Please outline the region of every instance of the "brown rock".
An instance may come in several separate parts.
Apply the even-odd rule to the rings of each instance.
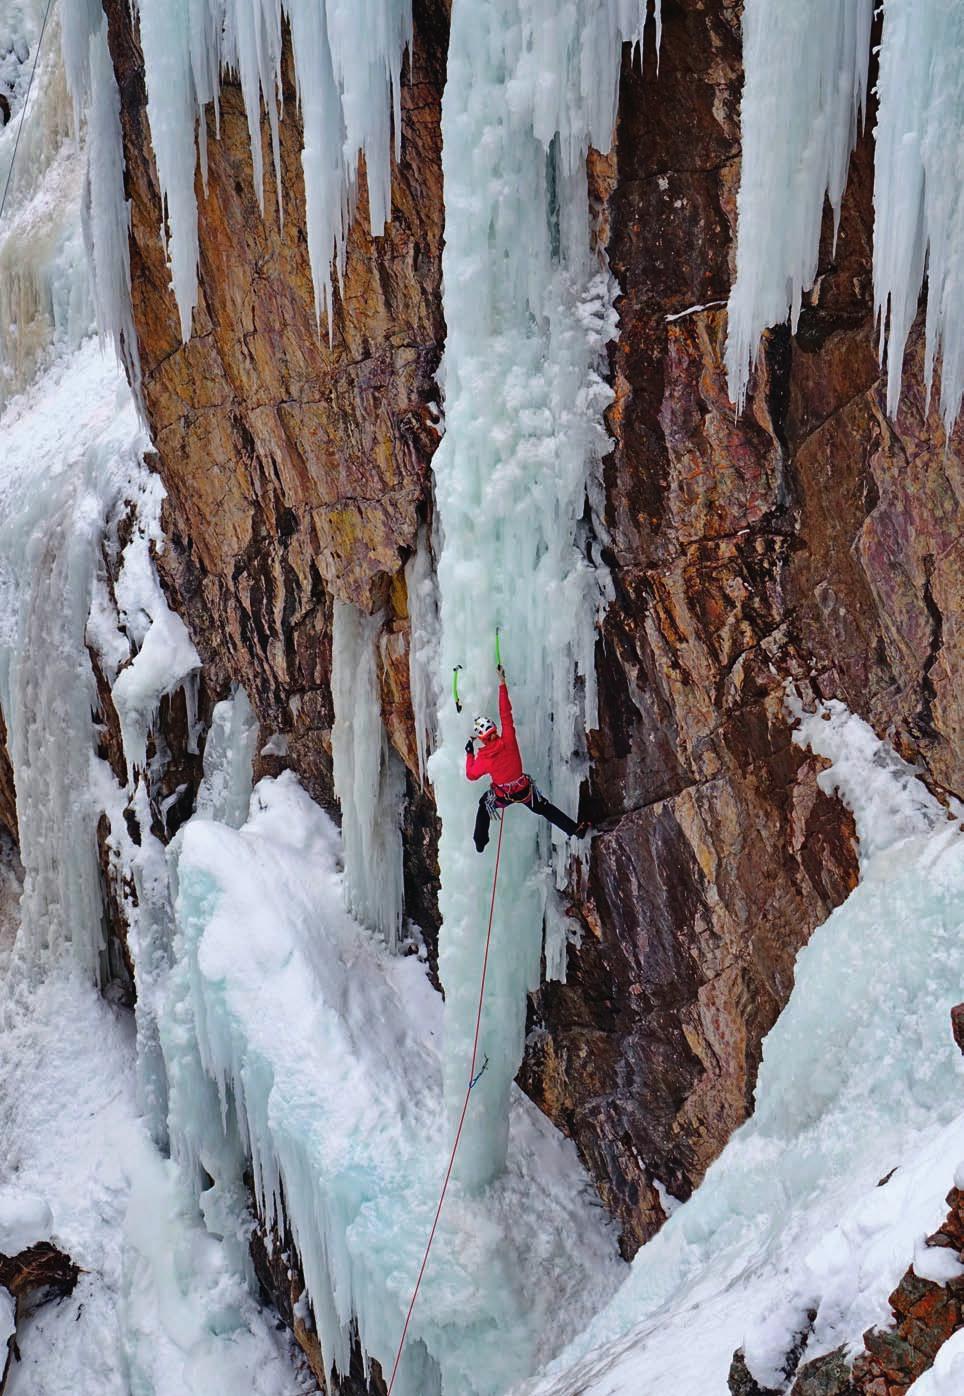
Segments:
[[[62,1252],[48,1242],[39,1242],[13,1256],[0,1255],[0,1282],[18,1301],[27,1300],[37,1303],[69,1295],[75,1286],[80,1272],[78,1267]]]
[[[952,1030],[955,1041],[961,1051],[964,1052],[964,1003],[952,1007],[951,1014]]]
[[[851,1372],[843,1348],[838,1348],[806,1364],[801,1370],[792,1388],[790,1396],[857,1396],[851,1377]],[[872,1392],[868,1391],[862,1396],[877,1396]]]
[[[614,162],[594,175],[600,233],[622,290],[620,337],[610,354],[616,399],[608,424],[616,446],[606,468],[608,557],[617,595],[603,622],[597,654],[601,711],[587,811],[598,827],[588,877],[573,901],[588,930],[571,956],[567,985],[546,985],[533,1008],[534,1045],[522,1079],[529,1092],[575,1140],[606,1201],[623,1224],[623,1252],[630,1255],[663,1219],[652,1181],[685,1198],[750,1108],[762,1041],[789,995],[796,951],[856,881],[852,821],[816,784],[819,764],[792,744],[783,701],[784,679],[807,668],[795,641],[785,585],[798,534],[779,422],[781,364],[766,363],[748,413],[735,422],[722,367],[725,318],[718,308],[667,321],[686,307],[724,301],[729,289],[741,74],[737,17],[732,5],[677,5],[665,14],[658,83],[649,57],[644,75],[626,56]]]
[[[14,1256],[0,1255],[0,1285],[8,1290],[15,1302],[15,1324],[28,1311],[54,1299],[62,1298],[72,1293],[80,1273],[79,1268],[69,1257],[48,1242],[39,1242]],[[5,1390],[12,1362],[21,1360],[15,1332],[8,1341],[8,1349],[0,1378],[0,1396]]]
[[[14,840],[18,842],[18,825],[14,776],[7,743],[7,729],[2,713],[0,713],[0,824]]]
[[[413,541],[426,497],[428,463],[438,436],[434,427],[435,379],[443,333],[439,292],[442,219],[439,113],[448,12],[437,0],[417,3],[411,76],[402,93],[402,160],[394,173],[392,221],[378,244],[369,236],[364,180],[330,338],[318,328],[307,248],[301,158],[302,133],[290,62],[285,64],[281,155],[285,218],[282,230],[269,158],[263,218],[253,188],[247,123],[239,86],[227,81],[221,91],[219,140],[210,113],[208,193],[198,185],[201,254],[199,299],[192,340],[183,345],[160,236],[161,206],[146,117],[143,65],[128,5],[107,0],[111,49],[122,95],[128,189],[132,202],[132,275],[145,404],[158,452],[157,467],[168,490],[167,523],[173,545],[161,559],[164,574],[207,665],[243,683],[267,730],[290,733],[292,759],[315,794],[330,799],[330,766],[323,753],[330,723],[330,599],[335,595],[371,611],[384,604]]]

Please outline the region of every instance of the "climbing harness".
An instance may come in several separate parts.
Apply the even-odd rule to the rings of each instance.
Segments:
[[[34,78],[36,71],[53,0],[47,0],[39,37],[33,63],[28,81],[27,89],[21,114],[13,151],[0,203],[0,219],[2,217],[16,162]]]
[[[484,798],[490,818],[501,820],[503,810],[511,805],[522,804],[532,808],[534,803],[544,799],[541,792],[533,779],[525,772],[520,778],[504,784],[492,783]]]
[[[437,1208],[404,1324],[387,1390],[387,1396],[391,1396],[411,1319],[434,1239],[454,1165],[467,1113],[472,1090],[486,1070],[488,1059],[487,1054],[480,1069],[476,1072],[487,969],[491,940],[504,825],[500,822],[499,832],[482,969],[476,1022],[468,1084]]]
[[[509,803],[529,803],[534,783],[528,773],[524,773],[519,777],[512,781],[500,784],[493,782],[491,788],[497,799]]]

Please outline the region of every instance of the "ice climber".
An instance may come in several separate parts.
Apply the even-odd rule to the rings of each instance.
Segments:
[[[504,669],[500,666],[499,711],[503,731],[500,736],[494,723],[487,717],[477,716],[473,723],[474,737],[466,742],[466,776],[471,782],[490,775],[492,785],[479,802],[474,833],[475,846],[481,854],[488,842],[491,817],[500,817],[499,812],[511,804],[522,804],[534,813],[544,817],[568,836],[583,837],[589,828],[588,822],[577,823],[545,799],[530,776],[524,772],[516,735]],[[480,750],[475,752],[474,739],[480,742]]]

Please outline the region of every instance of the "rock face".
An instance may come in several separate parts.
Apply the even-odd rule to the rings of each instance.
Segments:
[[[664,1192],[685,1198],[750,1108],[762,1040],[790,993],[795,952],[856,881],[853,821],[816,783],[820,763],[794,746],[783,697],[790,678],[806,697],[839,697],[922,766],[935,790],[964,791],[961,694],[951,680],[961,656],[960,430],[948,445],[920,387],[920,327],[909,344],[905,396],[896,424],[886,421],[870,294],[871,145],[865,136],[855,157],[836,251],[826,238],[819,280],[794,337],[781,329],[768,336],[746,413],[735,421],[722,367],[739,169],[740,7],[736,0],[665,0],[659,74],[625,55],[616,149],[589,162],[598,243],[620,283],[621,336],[611,350],[613,451],[604,468],[608,560],[616,595],[598,637],[600,729],[591,735],[593,774],[583,808],[599,828],[570,904],[583,929],[565,984],[549,984],[534,998],[522,1085],[576,1144],[631,1253],[662,1222]],[[407,674],[408,616],[402,567],[428,510],[437,366],[444,338],[439,282],[443,223],[440,117],[448,22],[445,0],[416,0],[413,70],[402,97],[403,157],[395,173],[393,222],[383,241],[372,243],[360,207],[330,341],[316,327],[306,248],[297,103],[288,100],[282,130],[284,231],[268,173],[263,220],[253,193],[247,129],[238,88],[224,85],[221,140],[211,134],[209,193],[200,190],[201,287],[192,340],[182,346],[160,237],[161,207],[149,145],[142,63],[127,4],[104,0],[121,97],[132,222],[132,267],[145,401],[168,494],[166,584],[203,657],[214,690],[242,681],[266,730],[287,734],[290,763],[317,797],[330,803],[331,617],[333,597],[384,614],[381,690],[388,733],[411,773],[405,831],[408,911],[430,930],[437,925],[434,807],[417,785]]]
[[[792,745],[782,697],[788,677],[807,695],[839,698],[926,770],[935,791],[964,788],[961,694],[951,679],[961,659],[961,430],[947,446],[935,411],[925,412],[920,322],[908,348],[903,402],[896,424],[888,423],[875,347],[871,292],[872,144],[865,134],[854,157],[836,252],[826,227],[819,279],[794,336],[781,329],[768,336],[746,413],[735,421],[724,376],[725,309],[733,269],[741,82],[739,5],[717,2],[665,5],[658,78],[653,59],[624,63],[616,152],[592,167],[600,233],[622,291],[620,340],[611,348],[614,450],[607,465],[607,516],[616,598],[605,619],[597,653],[601,700],[588,812],[600,824],[587,879],[574,898],[587,928],[564,986],[548,985],[534,1011],[525,1085],[575,1139],[623,1228],[627,1255],[663,1220],[655,1180],[685,1198],[750,1107],[762,1038],[787,1000],[796,950],[852,886],[856,873],[850,820],[816,788],[817,764]]]
[[[8,751],[6,724],[0,714],[0,824],[16,841],[18,837],[18,825],[16,803],[16,795],[13,770]]]
[[[150,144],[142,60],[129,8],[119,0],[106,0],[111,51],[120,86],[132,223],[133,298],[146,407],[169,500],[167,523],[173,546],[166,564],[171,587],[207,666],[243,683],[267,729],[287,733],[293,759],[315,794],[331,798],[328,756],[331,598],[338,597],[370,612],[386,606],[397,621],[399,607],[390,592],[426,509],[429,460],[436,444],[434,375],[444,337],[439,288],[442,223],[440,117],[448,18],[441,0],[417,4],[414,64],[402,98],[403,159],[395,171],[392,225],[373,251],[364,193],[349,242],[346,272],[333,321],[332,342],[317,324],[307,247],[301,155],[302,133],[290,64],[285,69],[285,114],[281,126],[283,230],[273,172],[267,177],[263,218],[252,179],[248,128],[239,86],[228,83],[222,89],[219,140],[211,116],[208,194],[197,180],[200,215],[200,289],[192,339],[183,345],[161,236],[162,208]]]

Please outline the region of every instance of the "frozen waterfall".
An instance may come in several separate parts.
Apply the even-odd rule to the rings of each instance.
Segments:
[[[440,972],[446,992],[446,1092],[453,1117],[461,1106],[469,1066],[494,856],[478,857],[471,839],[475,803],[482,791],[465,783],[463,748],[473,714],[496,710],[494,632],[498,625],[526,768],[554,802],[575,813],[586,768],[585,728],[595,723],[595,624],[608,594],[591,518],[599,462],[609,446],[602,418],[613,394],[603,378],[606,343],[616,335],[613,279],[591,250],[586,163],[589,144],[606,151],[612,140],[623,41],[641,42],[645,7],[630,0],[604,5],[585,0],[561,8],[545,0],[502,0],[484,5],[455,0],[443,112],[443,157],[447,216],[443,276],[447,339],[442,372],[446,430],[433,462],[440,548],[438,559],[442,674],[462,664],[463,717],[446,701],[438,716],[439,746],[428,765],[442,822]],[[457,1167],[463,1180],[479,1187],[496,1175],[506,1157],[509,1088],[522,1058],[526,994],[539,983],[547,900],[569,857],[564,843],[522,808],[507,811],[481,1046],[490,1064],[475,1090]],[[564,974],[566,918],[552,914],[544,952],[549,974]]]

